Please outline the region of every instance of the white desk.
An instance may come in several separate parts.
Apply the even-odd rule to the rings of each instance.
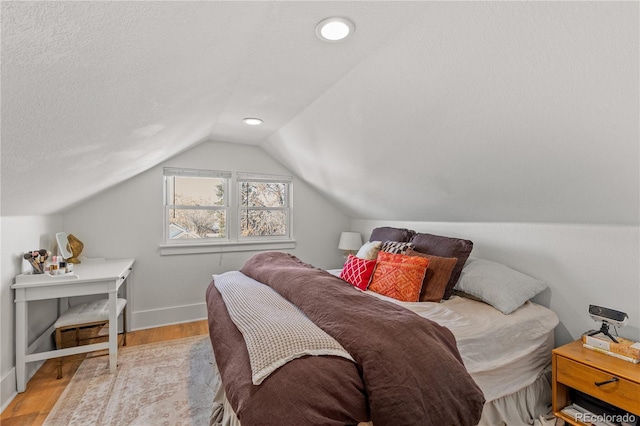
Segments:
[[[109,349],[109,364],[111,373],[116,372],[118,343],[117,334],[117,319],[116,300],[118,291],[132,271],[134,259],[119,259],[117,260],[92,261],[74,265],[74,273],[70,275],[56,276],[27,274],[17,275],[15,284],[10,287],[15,290],[16,360],[16,376],[18,392],[24,392],[26,388],[26,363],[105,349]],[[89,295],[108,294],[109,298],[109,338],[107,342],[36,353],[29,352],[54,331],[52,326],[29,347],[28,342],[28,301]],[[128,305],[131,300],[131,283],[127,283],[126,290]]]

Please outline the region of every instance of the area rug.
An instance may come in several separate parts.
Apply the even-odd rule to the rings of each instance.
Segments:
[[[208,335],[204,335],[158,343],[120,348],[118,355],[118,365],[116,373],[110,375],[107,356],[84,360],[45,421],[45,426],[92,425],[208,425],[215,391],[220,383]]]

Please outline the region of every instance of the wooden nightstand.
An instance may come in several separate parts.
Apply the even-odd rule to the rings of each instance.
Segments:
[[[636,364],[588,349],[583,347],[581,341],[576,341],[552,350],[552,407],[554,415],[564,420],[571,425],[582,425],[560,411],[571,403],[569,391],[573,389],[580,391],[628,412],[640,416],[640,364]]]

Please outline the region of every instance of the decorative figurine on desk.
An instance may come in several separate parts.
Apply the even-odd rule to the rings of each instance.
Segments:
[[[68,246],[72,253],[72,257],[66,260],[67,262],[75,264],[81,263],[79,257],[83,249],[84,244],[72,234],[68,234]]]
[[[58,245],[60,253],[66,260],[68,263],[77,264],[81,263],[79,257],[83,249],[84,245],[81,241],[72,234],[67,235],[67,234],[63,232],[56,233],[56,238]]]

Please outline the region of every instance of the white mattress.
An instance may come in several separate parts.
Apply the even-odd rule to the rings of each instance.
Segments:
[[[395,300],[367,290],[366,293],[405,307],[448,328],[455,335],[458,348],[466,368],[484,393],[487,402],[515,392],[533,383],[541,372],[551,362],[551,351],[554,345],[553,331],[558,322],[556,314],[549,309],[528,301],[521,307],[509,315],[505,315],[487,304],[456,296],[440,303],[426,302],[409,303]]]

